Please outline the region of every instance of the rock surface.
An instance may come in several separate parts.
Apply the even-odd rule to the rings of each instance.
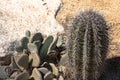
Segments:
[[[79,12],[84,10],[87,9],[92,9],[99,12],[100,13],[105,17],[108,22],[108,23],[110,26],[109,35],[110,33],[110,42],[109,51],[110,55],[108,56],[120,56],[120,50],[119,52],[120,46],[119,48],[120,42],[120,15],[120,0],[61,0],[63,1],[57,0],[53,0],[55,1],[49,0],[19,0],[0,0],[0,53],[6,53],[5,51],[8,46],[5,46],[10,42],[15,40],[16,39],[20,39],[23,35],[24,37],[24,33],[26,30],[30,30],[32,33],[40,31],[46,35],[55,34],[58,32],[62,32],[63,31],[63,27],[57,22],[55,18],[57,18],[57,20],[64,26],[65,30],[67,26],[71,26],[71,23],[73,19]],[[61,4],[63,5],[61,9]],[[58,12],[59,8],[61,10]],[[5,49],[3,49],[4,47]]]
[[[62,26],[57,22],[55,18],[57,13],[60,8],[62,3],[61,2],[60,0],[28,0],[0,0],[0,56],[4,55],[4,53],[9,53],[7,49],[8,48],[10,44],[9,43],[15,40],[18,40],[22,38],[20,37],[23,37],[26,30],[30,30],[32,33],[39,32],[43,33],[45,35],[51,35],[59,33],[62,33],[64,30]]]

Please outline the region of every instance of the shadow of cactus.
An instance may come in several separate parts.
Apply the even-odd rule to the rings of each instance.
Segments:
[[[120,80],[120,57],[112,57],[114,58],[106,59],[102,68],[103,68],[101,72],[102,72],[100,78],[97,80]]]

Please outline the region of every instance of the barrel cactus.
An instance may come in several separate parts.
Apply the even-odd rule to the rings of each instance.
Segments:
[[[106,22],[103,16],[96,12],[92,10],[87,10],[83,12],[81,12],[78,16],[77,15],[73,21],[72,26],[69,30],[68,33],[68,39],[67,44],[68,42],[67,51],[69,56],[70,64],[73,68],[73,70],[75,70],[72,75],[71,79],[76,80],[97,80],[97,79],[100,75],[100,68],[106,57],[106,56],[108,49],[109,40],[108,35],[108,27]]]

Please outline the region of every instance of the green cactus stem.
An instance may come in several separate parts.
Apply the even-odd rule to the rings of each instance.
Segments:
[[[68,53],[70,61],[70,63],[75,71],[74,72],[73,79],[76,80],[97,80],[97,79],[100,75],[100,68],[102,64],[103,63],[106,56],[106,54],[108,50],[109,39],[108,38],[108,27],[106,21],[105,21],[103,16],[102,16],[96,12],[92,10],[88,10],[88,11],[81,12],[80,15],[76,16],[74,20],[73,21],[72,27],[68,35]]]
[[[33,43],[29,43],[27,44],[29,51],[30,49],[31,54],[33,52],[34,53],[38,53],[38,49],[36,45]]]
[[[23,49],[27,49],[27,45],[29,41],[27,37],[23,37],[21,41],[21,45]]]
[[[34,41],[34,43],[37,47],[38,51],[38,54],[43,44],[41,43],[43,42],[38,41]]]
[[[41,33],[37,33],[33,35],[31,35],[29,42],[33,43],[34,41],[38,41],[42,42],[43,41],[43,37]]]
[[[43,45],[40,51],[40,56],[43,60],[46,59],[48,51],[50,46],[53,41],[53,36],[48,36]]]
[[[30,38],[31,34],[32,33],[28,30],[28,32],[27,30],[25,34],[27,38]]]
[[[29,40],[27,37],[23,37],[20,42],[21,43],[20,46],[16,47],[16,51],[19,52],[23,52],[24,49],[27,49],[27,45],[29,41]]]
[[[29,58],[27,54],[17,54],[19,55],[15,55],[14,58],[15,62],[19,68],[19,69],[23,71],[23,70],[28,68],[29,60]]]

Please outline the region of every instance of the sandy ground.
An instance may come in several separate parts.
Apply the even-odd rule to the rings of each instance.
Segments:
[[[65,29],[69,26],[71,25],[72,20],[75,16],[77,14],[81,11],[85,10],[86,9],[92,9],[98,12],[104,16],[107,21],[109,26],[110,26],[109,32],[110,40],[109,52],[108,57],[119,56],[120,56],[120,0],[62,0],[63,5],[58,14],[57,17],[56,17],[59,22],[63,25]]]

